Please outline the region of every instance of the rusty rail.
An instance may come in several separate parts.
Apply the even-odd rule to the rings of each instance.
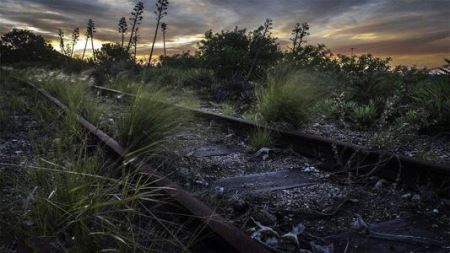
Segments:
[[[239,132],[248,132],[258,128],[265,128],[275,133],[276,144],[282,145],[290,147],[295,151],[304,155],[318,158],[323,160],[324,167],[329,167],[326,169],[340,169],[336,167],[354,168],[353,172],[362,175],[377,175],[392,181],[400,181],[411,188],[415,188],[419,185],[424,185],[431,182],[433,187],[439,192],[443,188],[447,187],[447,189],[440,193],[449,196],[448,185],[450,181],[450,164],[443,165],[427,161],[419,160],[385,151],[378,151],[370,150],[365,147],[338,141],[318,136],[288,131],[283,131],[238,118],[218,114],[197,109],[186,108],[181,106],[175,106],[181,110],[187,110],[202,118],[215,121]],[[98,86],[92,86],[92,88],[112,93],[128,96],[135,96],[134,94],[126,93],[114,89]]]
[[[252,239],[246,234],[218,214],[211,208],[178,185],[156,171],[147,164],[139,164],[140,168],[149,176],[156,178],[155,184],[163,188],[166,192],[170,196],[179,203],[196,217],[200,219],[217,235],[220,242],[216,247],[220,247],[220,245],[226,245],[238,252],[271,252],[264,245]],[[125,154],[125,149],[115,140],[80,115],[76,115],[78,122],[87,130],[109,148],[122,158]],[[64,111],[68,111],[68,107],[52,96],[46,91],[29,82],[18,80],[26,84],[35,89],[46,98]],[[224,248],[218,248],[215,252],[223,252]]]

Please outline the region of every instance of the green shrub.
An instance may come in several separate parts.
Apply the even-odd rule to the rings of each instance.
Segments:
[[[185,87],[190,87],[195,89],[196,90],[200,91],[207,92],[211,90],[211,86],[216,82],[214,74],[211,70],[203,69],[189,69],[180,73],[181,74],[178,81],[178,86]]]
[[[180,54],[176,54],[168,56],[162,56],[161,54],[160,58],[159,65],[163,67],[177,68],[182,69],[197,68],[201,68],[201,62],[198,54],[192,54],[191,55],[189,51],[185,51]]]
[[[151,154],[157,150],[170,134],[172,134],[179,124],[188,118],[189,115],[185,112],[181,112],[177,109],[161,102],[165,96],[162,91],[146,92],[139,91],[134,99],[128,107],[123,115],[118,120],[117,128],[119,141],[126,148],[127,156],[132,157],[144,154]]]
[[[448,78],[443,77],[441,78],[437,78],[437,80],[431,80],[419,83],[415,88],[412,95],[413,105],[416,110],[423,111],[426,116],[427,114],[426,121],[427,122],[420,126],[424,128],[431,127],[435,127],[450,130],[450,83]]]
[[[263,28],[262,26],[249,33],[244,29],[236,28],[232,30],[221,31],[220,33],[213,33],[211,30],[206,32],[204,39],[199,42],[199,56],[205,68],[212,69],[218,78],[229,79],[237,76],[244,77],[250,69],[255,58],[258,54],[258,59],[251,77],[257,78],[264,74],[265,70],[274,64],[281,56],[281,52],[275,38],[269,32],[263,36]]]
[[[179,88],[189,87],[201,91],[205,90],[209,90],[211,86],[215,81],[214,73],[212,71],[204,69],[184,69],[165,67],[157,67],[155,68],[146,69],[141,73],[141,78],[144,83],[150,82],[164,87]]]
[[[351,112],[351,116],[352,120],[356,123],[356,125],[362,128],[367,128],[373,125],[378,118],[379,116],[377,109],[373,101],[370,101],[369,103],[365,105],[361,105],[353,107],[353,111]]]
[[[307,121],[315,104],[320,100],[326,98],[324,95],[325,80],[320,78],[315,74],[302,71],[288,71],[282,67],[282,69],[273,72],[268,78],[267,83],[267,87],[261,88],[257,90],[257,100],[256,111],[261,115],[263,120],[268,123],[284,122],[294,126],[298,126]]]
[[[389,63],[391,59],[389,58],[383,59],[369,55],[354,56],[350,57],[343,55],[339,56],[338,61],[340,68],[340,72],[345,81],[342,88],[345,92],[349,99],[358,103],[366,103],[370,100],[377,102],[393,95],[398,85],[397,76],[390,72],[390,68]]]

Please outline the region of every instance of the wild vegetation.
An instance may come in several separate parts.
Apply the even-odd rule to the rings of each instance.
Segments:
[[[46,249],[52,252],[66,251],[77,252],[95,252],[103,250],[126,252],[167,251],[185,251],[196,239],[197,233],[187,232],[181,214],[178,222],[177,213],[171,214],[170,220],[166,220],[164,214],[160,214],[159,207],[165,203],[165,195],[162,188],[156,187],[152,178],[142,174],[139,168],[132,169],[119,161],[105,157],[100,146],[91,144],[90,137],[77,121],[75,113],[87,115],[102,115],[89,99],[93,97],[81,85],[68,77],[47,77],[39,84],[68,105],[68,110],[63,112],[28,89],[20,83],[8,78],[10,74],[2,71],[2,87],[8,85],[8,96],[27,101],[16,105],[11,111],[23,110],[31,112],[35,119],[46,125],[45,133],[31,133],[35,138],[33,145],[35,163],[31,165],[2,164],[2,166],[13,166],[15,171],[22,169],[24,173],[8,175],[8,184],[13,181],[20,182],[13,186],[17,193],[23,195],[23,204],[16,202],[8,203],[6,208],[2,210],[0,241],[7,237],[16,239],[23,249]],[[140,95],[130,106],[130,112],[125,113],[119,128],[125,137],[123,145],[136,156],[143,153],[148,154],[150,149],[157,147],[175,124],[167,116],[169,112],[154,100],[154,96]],[[159,114],[149,119],[144,107],[148,110]],[[37,77],[30,73],[22,72],[21,77]],[[60,88],[63,85],[68,85],[67,89]],[[158,119],[165,119],[164,123]],[[4,175],[3,168],[0,172]]]
[[[2,35],[0,60],[18,79],[31,80],[67,105],[69,109],[64,112],[56,110],[30,93],[22,94],[32,100],[27,103],[13,96],[0,105],[0,133],[7,130],[14,112],[26,107],[39,121],[50,122],[48,138],[33,147],[35,154],[33,170],[25,173],[26,185],[17,184],[18,191],[24,193],[25,203],[7,224],[1,224],[14,238],[23,238],[26,245],[42,240],[59,251],[80,252],[116,251],[124,252],[171,251],[187,251],[198,234],[185,231],[184,224],[171,216],[169,221],[164,220],[165,214],[157,215],[158,209],[166,200],[161,188],[155,187],[151,179],[142,175],[138,168],[130,168],[126,162],[138,157],[158,164],[159,159],[151,159],[162,150],[181,124],[192,116],[167,103],[187,107],[220,110],[224,115],[243,118],[275,129],[304,130],[320,123],[370,136],[369,144],[375,148],[388,149],[401,144],[404,139],[421,135],[434,136],[448,135],[450,128],[450,60],[446,61],[439,74],[415,67],[391,66],[391,58],[381,59],[370,54],[354,55],[334,55],[324,44],[308,45],[309,23],[296,23],[292,30],[292,44],[286,49],[282,49],[272,31],[273,21],[268,19],[254,30],[240,27],[216,32],[208,29],[199,43],[197,51],[168,55],[166,51],[166,35],[171,32],[164,18],[168,15],[169,1],[158,0],[154,9],[156,25],[148,58],[138,59],[139,28],[143,19],[144,2],[137,1],[129,18],[120,17],[117,31],[121,38],[120,43],[107,43],[96,49],[93,44],[97,31],[94,19],[88,19],[84,34],[80,35],[80,28],[75,26],[69,39],[61,28],[57,30],[59,53],[43,37],[27,30],[14,29]],[[119,141],[126,151],[126,161],[107,159],[99,146],[92,145],[88,136],[77,123],[77,115],[83,116]],[[119,97],[123,111],[111,113],[96,99],[90,86],[99,85],[136,95],[128,101]],[[274,133],[264,128],[258,128],[248,136],[251,153],[272,145]],[[159,31],[163,37],[164,54],[154,59],[154,50]],[[429,146],[416,152],[416,157],[423,159],[435,159],[435,155]],[[80,39],[84,42],[83,55],[77,55],[73,50]],[[5,90],[18,92],[19,83],[12,82]]]

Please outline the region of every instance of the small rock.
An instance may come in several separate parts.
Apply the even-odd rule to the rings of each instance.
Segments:
[[[215,188],[215,192],[220,196],[222,196],[224,192],[224,187],[216,186]]]
[[[209,183],[203,180],[195,180],[194,182],[197,184],[207,186],[209,185]]]
[[[406,199],[407,199],[411,198],[412,194],[410,193],[405,193],[407,194],[403,194],[401,197],[401,198]]]
[[[374,186],[373,189],[379,191],[383,189],[387,182],[386,180],[382,179],[381,179],[377,181]]]

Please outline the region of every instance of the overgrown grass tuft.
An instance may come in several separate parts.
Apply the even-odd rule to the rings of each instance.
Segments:
[[[273,141],[273,135],[271,131],[266,128],[258,128],[251,132],[249,139],[250,143],[249,143],[252,150],[252,151],[256,151],[264,147],[269,147],[272,145]]]
[[[74,112],[78,113],[85,117],[94,124],[98,124],[101,120],[104,109],[99,103],[95,103],[89,87],[87,83],[80,81],[74,82],[70,82],[67,80],[63,80],[52,78],[48,78],[41,83],[42,87],[46,90],[51,94],[61,100],[61,102],[68,106],[68,108]]]
[[[49,70],[31,68],[15,72],[15,76],[19,79],[39,84],[40,87],[47,91],[53,96],[55,97],[68,107],[73,113],[77,113],[83,116],[94,124],[98,125],[101,123],[104,107],[100,104],[95,102],[94,97],[89,87],[89,83],[78,75],[69,76],[59,71],[47,71]]]
[[[309,118],[313,107],[319,100],[324,99],[324,80],[320,79],[316,74],[306,72],[299,70],[292,70],[288,71],[283,69],[285,71],[278,71],[271,74],[268,78],[266,87],[257,90],[257,103],[256,107],[257,111],[262,117],[265,122],[270,123],[287,123],[293,126],[298,126],[306,122]]]
[[[231,116],[235,115],[235,110],[233,105],[229,102],[226,102],[221,104],[222,112],[223,114],[227,116]]]
[[[118,90],[127,93],[135,94],[142,86],[142,84],[137,82],[137,81],[130,78],[126,76],[119,76],[115,78],[114,78],[107,83],[107,85],[109,88]]]
[[[31,189],[23,207],[30,210],[25,219],[30,220],[34,224],[32,234],[39,238],[46,238],[44,243],[52,246],[55,251],[86,252],[98,252],[105,249],[121,252],[144,252],[154,248],[170,248],[184,250],[187,245],[183,245],[176,236],[180,228],[174,226],[168,221],[164,221],[155,216],[156,210],[152,210],[154,206],[163,203],[164,195],[161,188],[154,186],[152,179],[139,173],[119,168],[113,163],[104,159],[99,147],[94,149],[87,144],[87,136],[70,130],[63,132],[57,132],[57,138],[48,144],[43,143],[36,148],[41,157],[37,166],[30,168]],[[116,171],[123,171],[119,176],[111,176]],[[73,141],[74,135],[83,141]],[[72,124],[63,120],[64,124]]]
[[[153,92],[139,91],[134,99],[128,107],[123,115],[118,121],[117,127],[119,140],[126,150],[129,157],[155,152],[164,142],[168,136],[172,134],[182,122],[189,118],[189,113],[178,111],[180,110],[161,102],[165,96],[163,91],[159,90]]]
[[[369,101],[369,103],[365,105],[357,105],[353,107],[353,111],[351,112],[351,116],[352,120],[356,123],[357,126],[364,129],[368,128],[373,125],[378,118],[379,114],[375,105],[373,101]]]
[[[160,85],[164,87],[169,87],[182,88],[189,87],[201,92],[210,90],[212,85],[216,80],[213,72],[209,70],[203,69],[181,69],[165,67],[160,68],[153,68],[147,69],[141,74],[141,78],[144,83],[154,83]]]

